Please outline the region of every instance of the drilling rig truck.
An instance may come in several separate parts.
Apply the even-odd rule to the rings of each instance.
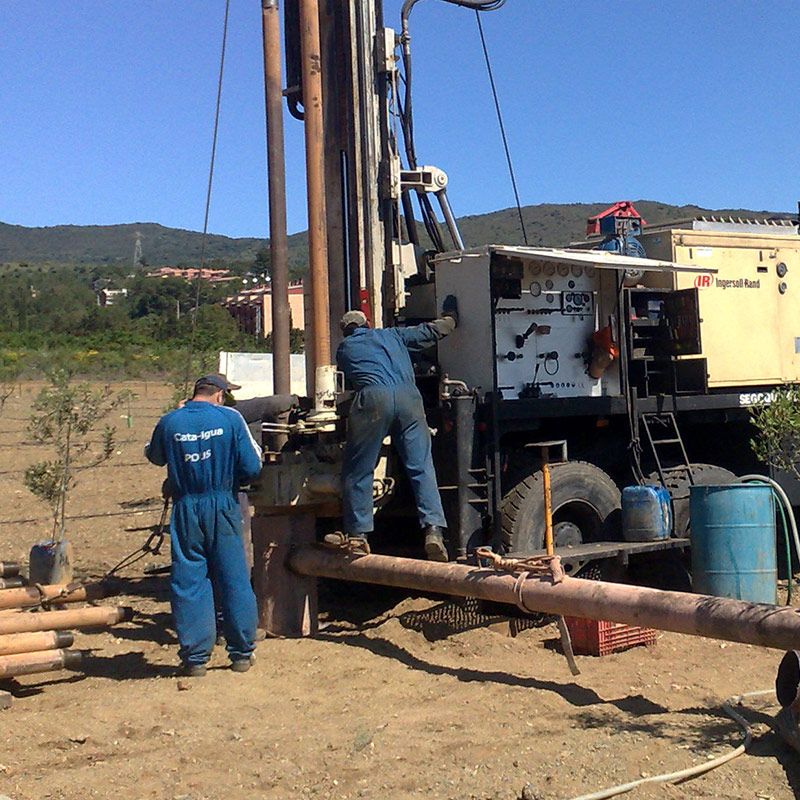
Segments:
[[[411,325],[438,317],[446,295],[458,298],[459,328],[415,362],[418,385],[426,403],[439,485],[447,516],[450,557],[461,560],[482,544],[517,554],[542,551],[544,531],[542,464],[550,464],[555,545],[569,573],[599,559],[660,559],[688,546],[688,492],[692,483],[725,483],[758,467],[750,451],[749,407],[768,400],[774,388],[800,381],[800,297],[791,276],[800,273],[800,240],[795,220],[700,218],[647,228],[630,203],[619,203],[590,221],[588,239],[561,249],[463,241],[449,202],[447,172],[418,159],[414,138],[411,17],[418,0],[405,0],[396,30],[385,21],[381,0],[284,0],[285,86],[279,86],[293,116],[304,125],[309,199],[309,305],[306,348],[313,409],[264,426],[269,453],[254,499],[257,514],[313,513],[320,526],[339,524],[342,445],[347,425],[347,393],[338,380],[331,353],[340,336],[337,321],[346,310],[362,309],[374,326]],[[275,325],[280,324],[281,248],[282,130],[276,116],[275,74],[280,74],[277,0],[263,0],[267,94]],[[666,485],[674,503],[673,538],[654,542],[622,542],[620,528],[621,486],[649,483]],[[376,469],[374,493],[377,525],[413,518],[413,502],[388,440]],[[428,0],[482,13],[499,9],[505,0]],[[275,331],[276,377],[289,344]]]

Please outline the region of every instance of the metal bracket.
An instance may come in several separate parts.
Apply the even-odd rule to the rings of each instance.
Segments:
[[[429,193],[436,193],[445,189],[448,183],[448,178],[446,173],[442,170],[434,166],[424,166],[411,170],[400,170],[400,185],[402,190],[411,190]]]
[[[542,453],[547,455],[547,461],[550,463],[563,463],[568,461],[567,440],[550,440],[552,441],[534,442],[523,445],[525,449],[532,448],[538,448]],[[557,457],[552,457],[552,450],[559,451]]]
[[[427,165],[411,170],[400,169],[399,176],[399,183],[401,191],[411,190],[420,193],[434,194],[438,200],[442,214],[455,248],[460,251],[464,251],[464,243],[460,233],[446,193],[448,178],[446,173],[438,167]]]

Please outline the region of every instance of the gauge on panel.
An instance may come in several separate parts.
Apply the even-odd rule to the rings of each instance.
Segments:
[[[529,289],[530,293],[533,297],[537,297],[541,295],[542,291],[541,283],[535,281],[531,283],[531,284]]]
[[[590,267],[586,267],[585,273],[587,278],[593,278],[595,277],[596,271],[594,267],[588,266]]]
[[[583,267],[578,265],[573,265],[571,269],[572,275],[575,277],[581,277],[583,274]]]
[[[548,276],[554,275],[556,270],[554,264],[550,263],[546,263],[543,267],[543,273]]]
[[[547,290],[551,290],[555,287],[553,281],[549,279],[545,281],[545,287]]]
[[[537,263],[532,265],[531,266],[530,270],[532,275],[540,275],[541,273],[541,265]]]
[[[566,277],[569,275],[570,271],[569,265],[565,264],[559,264],[557,268],[558,274],[562,277]]]

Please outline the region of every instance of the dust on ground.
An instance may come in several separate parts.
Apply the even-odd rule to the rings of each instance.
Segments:
[[[218,647],[206,679],[179,682],[174,676],[177,647],[170,619],[166,578],[140,579],[145,560],[123,574],[123,598],[104,602],[134,606],[138,619],[107,632],[77,635],[75,647],[89,650],[84,671],[19,678],[12,708],[1,712],[3,745],[0,754],[0,792],[15,800],[110,798],[139,798],[251,800],[255,798],[431,798],[494,800],[569,798],[644,776],[681,769],[726,752],[741,742],[740,728],[719,709],[726,697],[772,686],[780,652],[664,633],[655,645],[601,658],[577,657],[582,673],[573,678],[558,650],[555,626],[522,630],[512,639],[508,620],[482,617],[474,605],[365,587],[325,585],[321,602],[328,627],[314,640],[268,640],[258,645],[256,667],[244,675],[230,672]],[[69,531],[81,577],[99,576],[142,542],[159,517],[160,470],[145,463],[141,450],[171,391],[162,385],[135,382],[130,427],[120,410],[118,453],[104,467],[83,475],[71,501]],[[704,777],[676,786],[648,786],[629,796],[641,798],[792,798],[800,791],[800,757],[765,725],[777,709],[771,697],[747,702],[745,715],[756,726],[751,752]],[[22,470],[43,453],[26,442],[25,427],[37,384],[23,384],[0,415],[0,560],[24,559],[31,544],[50,533],[46,510],[22,486]]]

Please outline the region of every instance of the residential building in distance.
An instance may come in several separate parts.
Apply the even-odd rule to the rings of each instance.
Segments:
[[[266,337],[272,330],[271,287],[268,285],[250,289],[243,289],[239,292],[226,298],[222,303],[237,321],[241,330],[245,333]],[[305,325],[304,292],[302,280],[290,283],[288,291],[291,322],[291,328],[304,330]]]
[[[238,280],[237,276],[233,275],[229,269],[219,269],[187,267],[186,268],[166,266],[152,270],[147,273],[147,277],[154,277],[161,278],[174,277],[181,278],[190,282],[196,280],[198,277],[211,283],[229,282]]]
[[[101,307],[106,307],[114,305],[119,301],[127,297],[129,291],[125,288],[118,289],[102,288],[96,292],[97,305]]]

